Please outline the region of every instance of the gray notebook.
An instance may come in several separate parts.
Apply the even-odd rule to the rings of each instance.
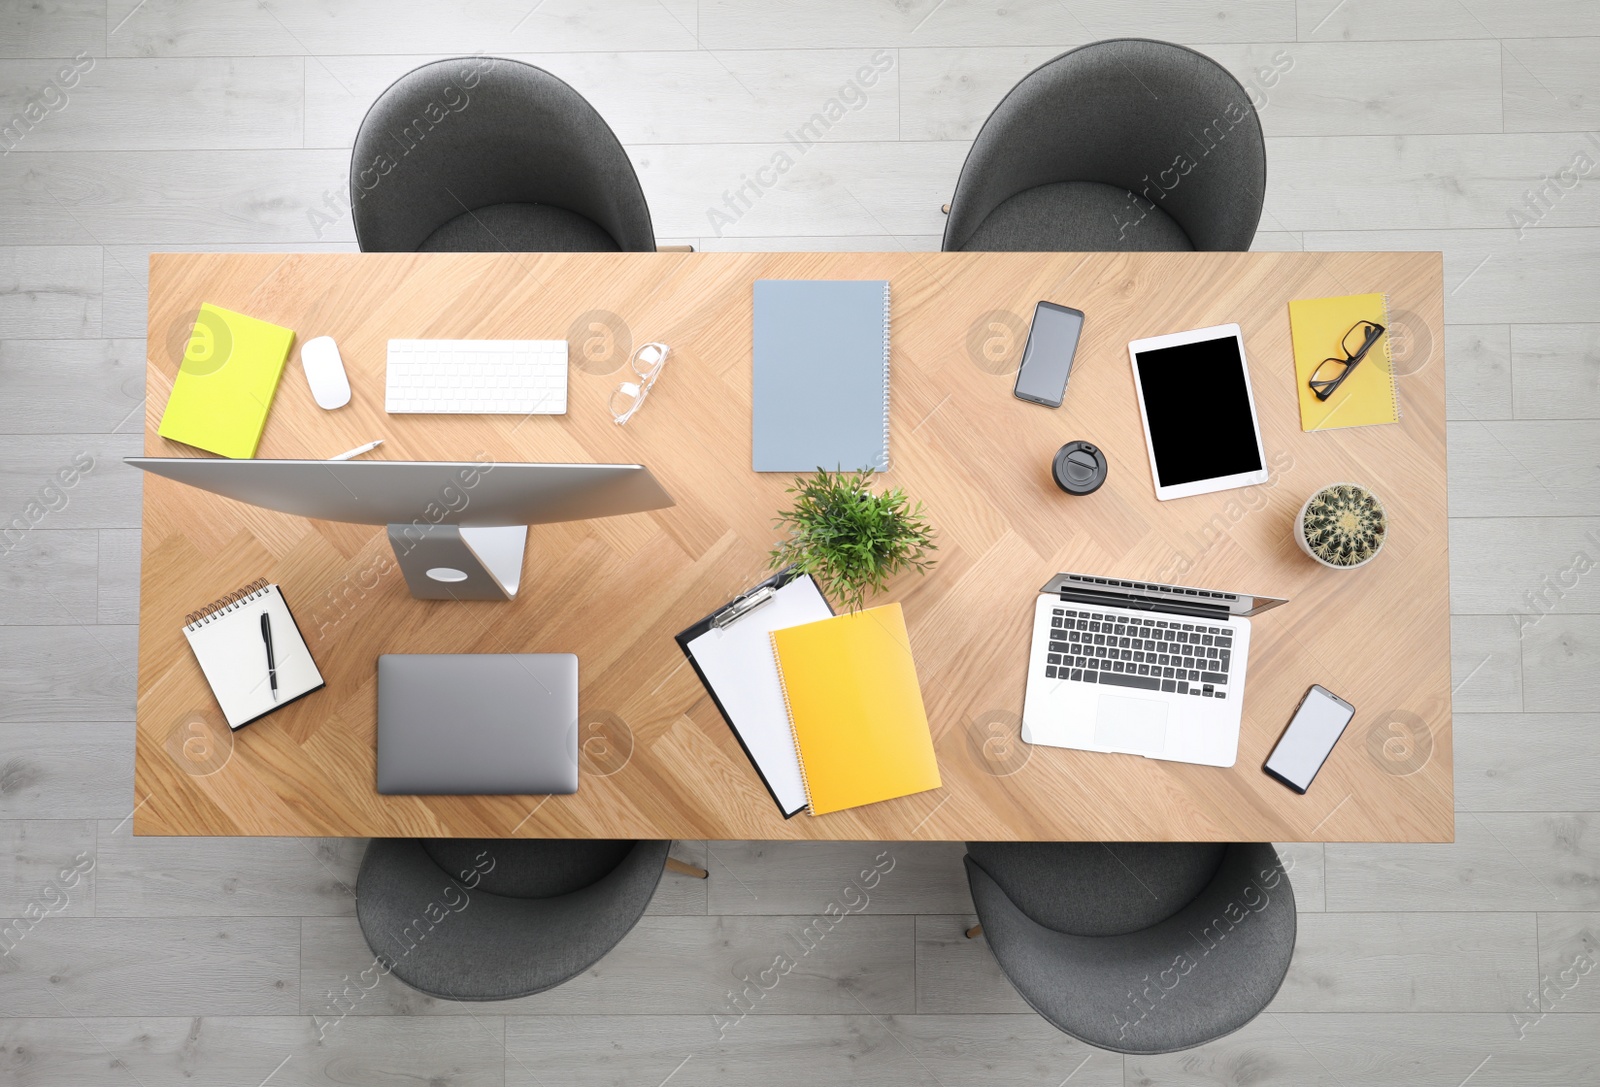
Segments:
[[[754,283],[752,468],[759,472],[809,472],[817,470],[889,469],[889,283],[885,281],[758,280]]]

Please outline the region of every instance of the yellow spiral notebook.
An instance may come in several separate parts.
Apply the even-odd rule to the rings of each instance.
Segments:
[[[1302,431],[1316,431],[1396,422],[1401,417],[1390,349],[1390,334],[1386,331],[1327,401],[1318,400],[1308,381],[1324,359],[1343,357],[1341,344],[1346,335],[1358,322],[1369,321],[1390,328],[1387,294],[1372,293],[1329,298],[1294,300],[1288,303]]]
[[[254,457],[295,334],[292,330],[206,303],[201,306],[158,430],[161,436],[233,459]]]
[[[896,603],[771,632],[772,639],[811,814],[820,815],[939,788],[941,781],[901,607]]]

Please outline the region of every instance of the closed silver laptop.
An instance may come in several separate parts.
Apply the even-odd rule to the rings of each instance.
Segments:
[[[385,654],[378,661],[377,785],[380,794],[572,794],[578,788],[578,661],[573,654],[437,655]]]

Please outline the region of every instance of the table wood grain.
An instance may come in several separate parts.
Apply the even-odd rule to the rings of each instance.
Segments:
[[[320,458],[382,436],[382,459],[644,462],[676,498],[677,506],[647,514],[533,528],[520,596],[510,604],[412,600],[379,527],[317,522],[257,509],[151,476],[144,479],[134,828],[139,835],[643,837],[681,839],[1451,841],[1453,818],[1441,258],[1436,252],[1216,254],[152,254],[150,267],[146,455],[205,455],[156,435],[192,320],[202,300],[293,328],[299,333],[257,455]],[[940,539],[935,569],[897,579],[880,599],[903,602],[943,778],[942,789],[847,812],[783,820],[673,640],[673,634],[762,576],[791,478],[750,471],[751,282],[766,278],[886,278],[892,282],[892,470],[880,478],[925,502]],[[1023,745],[1017,738],[1033,602],[1039,586],[1063,569],[1283,596],[1292,602],[1255,619],[1238,763],[1225,769]],[[401,797],[374,792],[376,659],[383,652],[576,652],[580,661],[581,790],[566,797]],[[1155,501],[1125,345],[1133,338],[1228,322],[1242,325],[1272,479],[1262,486],[1163,503]],[[1299,430],[1286,303],[1296,298],[1386,290],[1396,331],[1433,344],[1400,366],[1401,423],[1307,435]],[[571,343],[569,410],[565,416],[387,416],[382,403],[388,338],[567,338]],[[260,576],[281,583],[328,687],[230,737],[180,629],[184,614]],[[1372,486],[1391,513],[1391,538],[1369,568],[1321,569],[1292,543],[1293,516],[1310,492],[1342,479]],[[1316,681],[1354,702],[1358,714],[1307,796],[1295,796],[1259,769],[1306,686]],[[1066,404],[1054,411],[1013,399],[1010,389],[1034,302],[1042,298],[1085,309],[1086,326]],[[615,427],[604,404],[626,365],[626,345],[658,338],[674,352],[648,402],[626,427]],[[334,413],[316,408],[298,363],[298,343],[319,334],[338,340],[355,395]],[[1048,474],[1053,451],[1075,437],[1101,445],[1111,462],[1108,483],[1086,499],[1062,495]]]

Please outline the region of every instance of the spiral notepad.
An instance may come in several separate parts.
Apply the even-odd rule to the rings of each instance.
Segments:
[[[185,617],[184,633],[231,729],[236,730],[324,686],[324,682],[278,586],[261,578]],[[278,688],[275,698],[269,676],[268,655],[260,621],[263,614],[269,617]]]
[[[770,637],[779,672],[779,681],[800,761],[802,779],[810,812],[815,816],[940,788],[941,778],[901,607],[896,603],[772,631]]]
[[[753,290],[752,371],[752,464],[755,471],[801,473],[822,470],[889,470],[890,284],[883,280],[757,280]]]
[[[1362,321],[1378,323],[1388,329],[1391,324],[1388,294],[1368,294],[1292,301],[1288,303],[1296,382],[1303,431],[1316,431],[1397,422],[1401,415],[1397,383],[1390,347],[1391,334],[1386,330],[1339,388],[1325,401],[1317,399],[1308,382],[1325,358],[1344,356],[1345,339]]]

